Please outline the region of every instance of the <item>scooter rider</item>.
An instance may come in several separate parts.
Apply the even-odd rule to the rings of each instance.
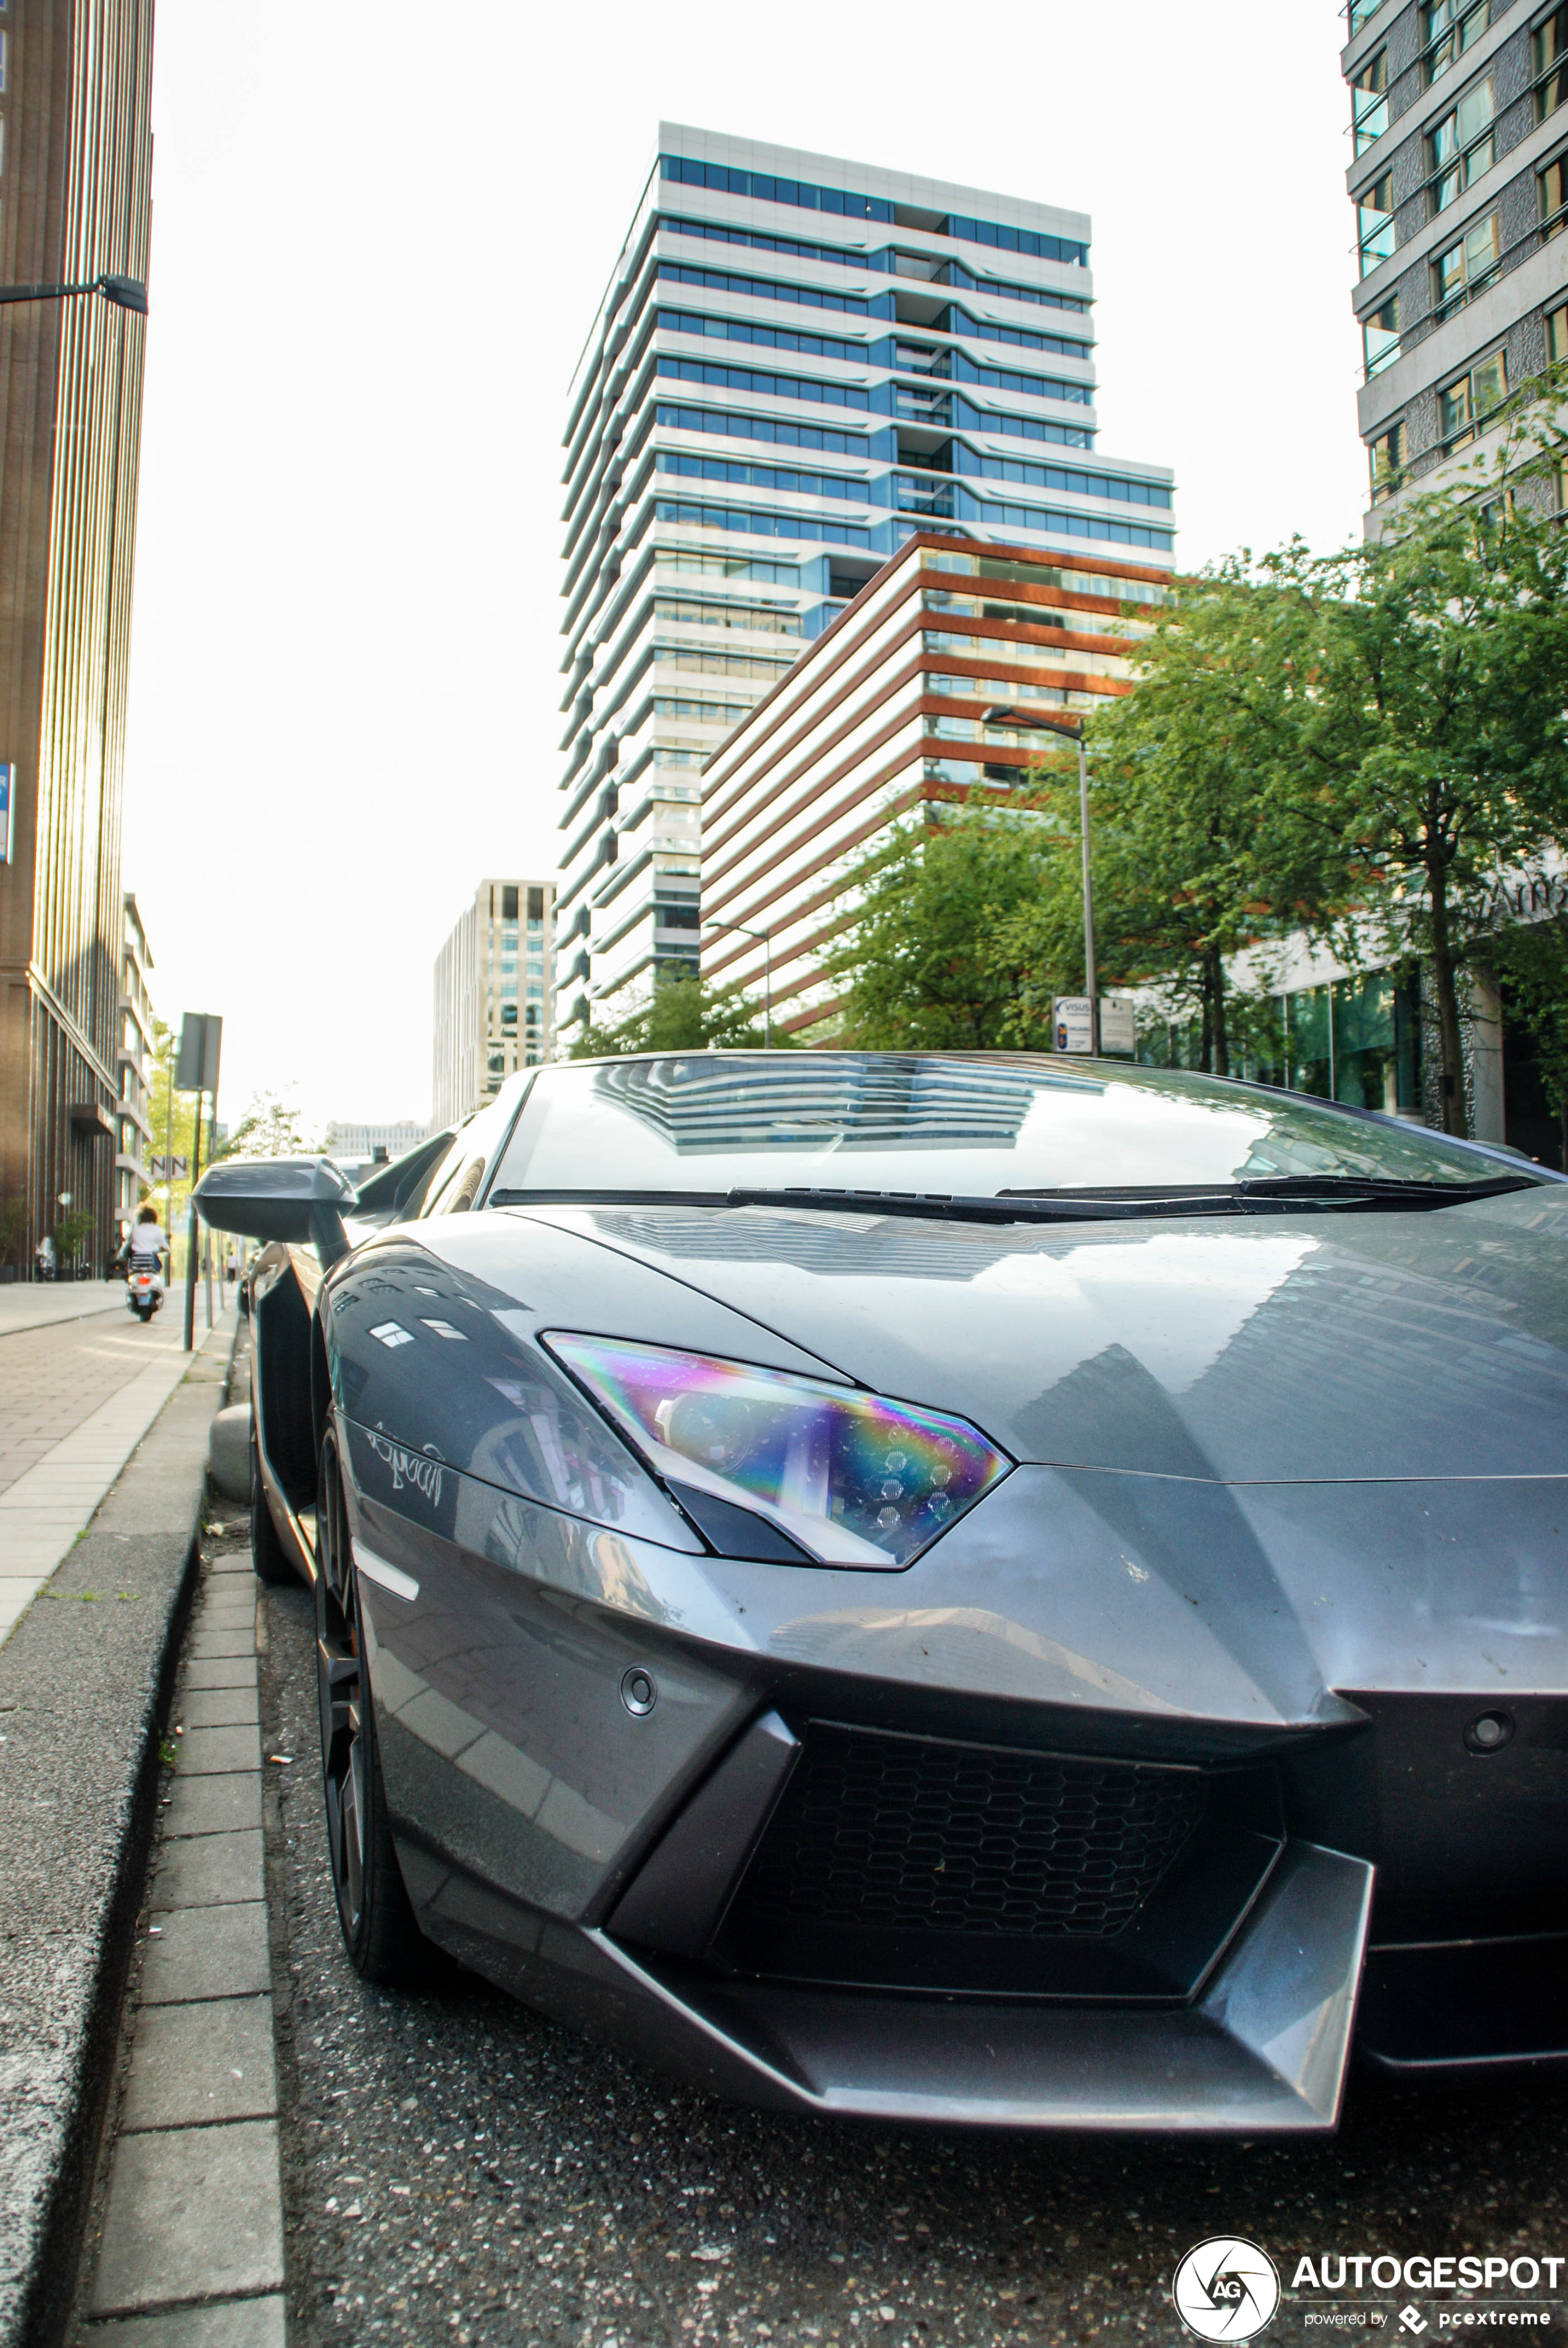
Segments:
[[[122,1251],[122,1261],[129,1271],[139,1262],[152,1263],[161,1273],[163,1258],[169,1243],[160,1223],[157,1210],[150,1203],[140,1209],[136,1223],[128,1235]]]

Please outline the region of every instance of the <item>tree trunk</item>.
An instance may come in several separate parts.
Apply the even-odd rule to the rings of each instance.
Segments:
[[[1222,955],[1217,944],[1207,949],[1210,970],[1209,992],[1212,1005],[1213,1073],[1222,1077],[1229,1075],[1229,1053],[1225,996],[1225,977]]]
[[[1201,985],[1202,1017],[1199,1062],[1200,1069],[1206,1074],[1212,1072],[1212,1004],[1210,972],[1205,960]]]
[[[1464,1138],[1468,1128],[1463,1083],[1463,1067],[1460,1013],[1446,892],[1446,868],[1437,864],[1428,870],[1431,918],[1433,972],[1438,1001],[1441,1050],[1441,1130]]]

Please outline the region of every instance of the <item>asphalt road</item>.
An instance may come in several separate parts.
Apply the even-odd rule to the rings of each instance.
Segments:
[[[304,1590],[266,1592],[261,1703],[267,1767],[268,1865],[279,2031],[290,2298],[295,2343],[517,2343],[517,2348],[691,2348],[754,2342],[944,2348],[1182,2339],[1167,2291],[1175,2260],[1195,2242],[1233,2231],[1266,2248],[1289,2284],[1301,2254],[1568,2253],[1568,2079],[1436,2095],[1357,2076],[1337,2139],[1285,2145],[982,2137],[913,2132],[761,2115],[714,2104],[537,2017],[476,1981],[438,1997],[385,1993],[357,1982],[341,1952],[320,1818],[311,1603]],[[1387,2339],[1407,2295],[1371,2294],[1341,2308],[1381,2311],[1385,2325],[1307,2329],[1305,2305],[1286,2299],[1266,2338]],[[1566,2289],[1553,2302],[1553,2333],[1568,2322]]]

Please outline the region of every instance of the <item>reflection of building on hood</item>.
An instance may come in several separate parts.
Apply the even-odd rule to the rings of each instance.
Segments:
[[[956,1145],[1013,1147],[1037,1093],[1043,1089],[1099,1093],[1104,1087],[1094,1079],[903,1055],[837,1056],[802,1053],[786,1062],[709,1057],[704,1054],[605,1065],[595,1073],[594,1086],[601,1097],[634,1114],[678,1154],[789,1148],[792,1141],[815,1153],[830,1147],[919,1149]]]

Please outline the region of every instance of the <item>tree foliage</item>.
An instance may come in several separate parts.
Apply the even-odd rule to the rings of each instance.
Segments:
[[[575,1059],[708,1048],[762,1048],[765,1039],[760,1010],[737,987],[719,987],[694,978],[666,981],[655,986],[645,1003],[617,1023],[603,1026],[590,1025],[573,1045],[571,1056]],[[794,1039],[775,1027],[772,1041],[775,1048],[790,1045]]]
[[[1048,1048],[1061,922],[1042,920],[1042,907],[1054,904],[1057,866],[1072,862],[1076,841],[1067,839],[1044,791],[1027,791],[1014,800],[934,808],[899,823],[849,880],[859,899],[856,919],[827,965],[841,985],[841,1027],[845,1041],[868,1049]]]
[[[282,1158],[315,1155],[323,1145],[316,1139],[307,1137],[303,1112],[296,1104],[274,1091],[253,1095],[242,1117],[211,1154],[213,1159],[238,1157]]]

